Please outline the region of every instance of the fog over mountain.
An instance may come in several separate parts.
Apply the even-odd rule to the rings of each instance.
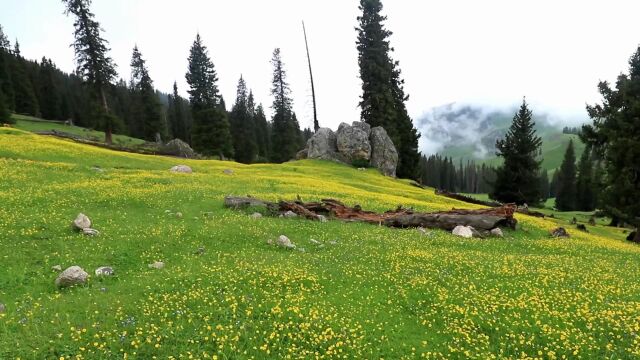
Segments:
[[[470,150],[470,154],[473,158],[482,159],[494,155],[496,139],[501,138],[505,133],[520,105],[502,106],[491,106],[468,103],[451,103],[433,108],[413,121],[421,134],[420,143],[420,149],[423,154],[432,154],[441,152],[451,147],[463,147]],[[533,114],[539,132],[562,131],[563,126],[577,126],[589,120],[586,114],[561,114],[551,109],[542,109],[532,106]]]

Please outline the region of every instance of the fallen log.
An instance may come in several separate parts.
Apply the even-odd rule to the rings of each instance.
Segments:
[[[501,207],[504,205],[498,202],[492,201],[485,201],[477,199],[464,195],[443,190],[436,189],[434,194],[438,195],[469,203],[473,204],[486,206],[491,207]],[[531,210],[527,207],[517,207],[516,212],[527,215],[537,217],[544,218],[545,214],[537,211]]]
[[[224,201],[225,207],[236,209],[250,207],[263,207],[276,216],[291,211],[302,217],[313,220],[320,220],[319,215],[325,215],[345,221],[363,222],[391,227],[413,227],[436,228],[447,230],[451,230],[459,225],[470,226],[478,230],[489,230],[499,227],[507,227],[515,229],[516,221],[513,216],[517,206],[510,204],[499,207],[484,209],[454,209],[450,211],[445,211],[426,213],[421,213],[402,207],[382,213],[378,213],[364,210],[358,205],[350,207],[337,200],[331,199],[323,199],[319,202],[283,201],[276,203],[265,201],[251,197],[237,197],[227,196]]]

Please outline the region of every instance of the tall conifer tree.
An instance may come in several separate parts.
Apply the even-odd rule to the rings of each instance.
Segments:
[[[578,171],[576,183],[576,210],[583,211],[591,211],[595,209],[596,204],[595,191],[595,187],[593,179],[594,174],[593,159],[588,148],[582,152],[578,165]]]
[[[235,160],[242,163],[251,163],[256,160],[257,152],[256,138],[251,106],[249,102],[249,95],[246,83],[241,76],[238,82],[236,99],[229,116],[233,141],[235,156]]]
[[[558,187],[556,197],[556,208],[561,211],[572,211],[576,209],[576,166],[575,164],[576,160],[573,142],[571,139],[565,153],[563,161],[559,170],[558,181]]]
[[[153,82],[150,77],[146,63],[136,44],[133,50],[131,62],[130,66],[132,70],[131,79],[131,90],[135,92],[139,98],[139,102],[142,118],[137,120],[141,122],[142,135],[145,140],[152,141],[166,134],[166,128],[164,122],[160,103],[153,86]]]
[[[271,62],[273,66],[273,76],[271,93],[273,96],[273,108],[271,143],[272,147],[270,157],[272,162],[281,163],[293,159],[296,153],[300,148],[300,129],[292,109],[292,101],[290,89],[286,79],[286,72],[281,58],[280,49],[275,48]]]

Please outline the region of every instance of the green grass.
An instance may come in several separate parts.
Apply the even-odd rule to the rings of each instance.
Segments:
[[[225,194],[252,195],[273,200],[300,197],[308,201],[331,197],[381,212],[401,204],[423,211],[474,207],[378,174],[373,168],[361,171],[331,162],[304,160],[279,165],[187,160],[116,152],[8,128],[0,128],[0,300],[8,309],[0,318],[0,359],[73,359],[156,358],[329,358],[388,359],[439,358],[540,358],[631,359],[640,356],[637,337],[640,315],[640,247],[623,241],[621,232],[607,237],[571,231],[571,240],[549,239],[548,232],[557,222],[518,215],[519,228],[502,239],[466,240],[436,229],[426,237],[415,231],[336,221],[325,223],[279,218],[250,219],[247,214],[222,208]],[[62,290],[55,289],[52,265],[80,265],[91,274],[100,265],[114,266],[117,275],[108,279],[91,276],[86,286]],[[69,223],[80,211],[90,216],[101,235],[87,238],[71,230]],[[265,244],[283,233],[306,252],[285,250]],[[172,174],[167,169],[179,162],[192,166],[194,174]],[[167,268],[153,271],[146,265],[160,259]],[[224,175],[223,169],[234,169],[234,175]],[[323,246],[313,245],[311,238],[323,242]],[[205,254],[194,254],[202,246]]]
[[[59,131],[80,136],[88,140],[100,142],[104,142],[104,132],[84,128],[76,126],[72,126],[66,125],[62,122],[48,121],[25,115],[13,114],[12,116],[16,121],[14,127],[23,130],[32,132],[47,131]],[[140,145],[144,143],[144,140],[130,137],[125,135],[113,134],[113,141],[114,144],[126,147]]]

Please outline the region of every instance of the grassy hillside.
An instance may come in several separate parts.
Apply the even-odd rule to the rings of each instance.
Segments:
[[[116,152],[0,127],[0,301],[8,308],[0,317],[0,359],[210,358],[397,358],[600,358],[631,359],[640,356],[637,334],[640,329],[640,247],[622,241],[623,234],[611,229],[606,237],[574,232],[569,240],[551,240],[546,233],[557,223],[519,215],[519,230],[506,232],[505,239],[465,240],[439,230],[425,236],[416,231],[334,221],[326,223],[277,218],[250,219],[247,214],[222,208],[225,194],[252,195],[273,200],[300,197],[309,200],[331,197],[380,211],[402,204],[423,211],[471,207],[368,170],[363,172],[336,163],[306,160],[277,165],[187,160]],[[80,265],[91,274],[101,265],[114,266],[117,276],[106,278],[91,277],[85,287],[56,290],[54,266]],[[101,235],[87,238],[71,230],[69,223],[80,211],[90,216]],[[265,244],[283,233],[305,251],[289,251]],[[172,174],[167,169],[179,162],[192,166],[194,174]],[[147,265],[159,259],[167,264],[163,270],[149,269]],[[223,169],[233,169],[233,175],[224,174]],[[321,241],[323,246],[314,245],[310,239]]]

